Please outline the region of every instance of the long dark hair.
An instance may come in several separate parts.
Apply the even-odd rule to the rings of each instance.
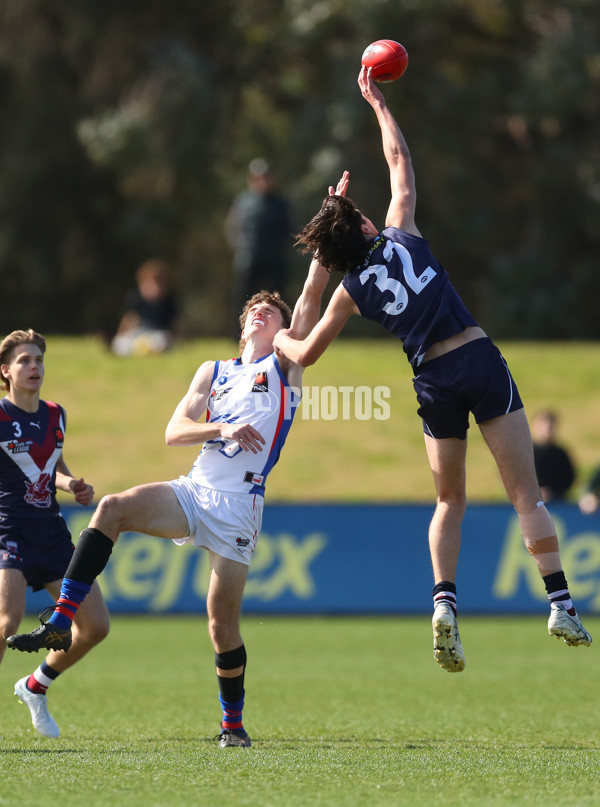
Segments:
[[[312,252],[324,267],[344,273],[352,270],[362,263],[368,252],[369,244],[362,231],[362,214],[351,199],[336,195],[330,195],[324,199],[320,210],[297,235],[295,243],[302,253]]]

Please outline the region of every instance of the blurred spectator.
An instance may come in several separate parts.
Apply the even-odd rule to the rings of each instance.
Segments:
[[[556,442],[556,435],[558,423],[558,416],[554,411],[547,410],[537,413],[534,417],[532,423],[532,433],[535,467],[544,502],[560,501],[565,499],[575,480],[576,474],[575,468],[569,453],[564,447]]]
[[[248,187],[236,197],[226,218],[225,235],[234,252],[232,329],[236,339],[239,335],[239,316],[247,299],[256,292],[263,290],[276,291],[285,294],[288,277],[289,256],[293,242],[293,227],[290,204],[287,199],[277,188],[274,172],[266,160],[258,158],[249,163],[247,179]]]
[[[600,465],[594,471],[586,486],[586,488],[579,500],[579,505],[581,512],[587,515],[597,512],[600,508]]]
[[[168,349],[172,344],[174,327],[177,314],[177,309],[175,296],[171,289],[170,270],[166,263],[157,259],[151,259],[142,264],[136,272],[137,287],[125,297],[124,312],[117,333],[112,341],[111,347],[114,353],[121,356],[132,355],[143,355],[160,353]]]

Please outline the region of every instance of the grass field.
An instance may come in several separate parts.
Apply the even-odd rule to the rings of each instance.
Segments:
[[[222,751],[212,742],[220,720],[211,647],[203,617],[114,617],[111,636],[73,671],[57,681],[50,693],[51,710],[63,730],[60,740],[45,740],[32,729],[27,709],[12,696],[12,683],[35,668],[42,658],[8,651],[0,670],[0,805],[31,807],[57,802],[63,807],[174,807],[234,804],[243,807],[432,807],[521,807],[596,807],[600,802],[600,736],[597,713],[598,685],[596,647],[572,649],[547,636],[544,618],[461,618],[461,631],[468,668],[460,675],[445,674],[432,660],[430,618],[246,618],[242,625],[249,656],[245,723],[253,739],[253,748]],[[201,360],[235,355],[231,341],[185,343],[168,355],[122,360],[107,354],[95,340],[52,337],[50,341],[44,397],[64,403],[70,416],[65,455],[71,470],[94,483],[98,496],[143,482],[165,479],[187,472],[198,450],[166,448],[163,438],[165,425]],[[268,481],[270,501],[433,501],[433,491],[407,365],[399,346],[390,340],[338,342],[305,377],[306,385],[390,385],[391,417],[386,421],[296,419],[282,459]],[[572,449],[584,475],[600,460],[600,344],[501,344],[530,412],[550,405],[562,414],[562,438]],[[504,499],[497,474],[476,429],[470,430],[469,493],[471,500],[492,501]],[[600,642],[600,617],[585,620]],[[35,626],[27,617],[22,630]]]
[[[598,683],[595,647],[573,649],[547,636],[544,618],[462,618],[461,631],[467,657],[465,673],[453,675],[440,670],[432,659],[430,619],[370,618],[245,618],[243,631],[249,654],[245,723],[253,739],[253,748],[220,750],[212,741],[220,720],[212,655],[203,617],[176,618],[114,617],[111,636],[73,671],[57,681],[50,693],[51,710],[63,733],[58,740],[45,740],[32,729],[27,709],[12,696],[12,683],[34,668],[39,658],[9,651],[2,666],[0,747],[1,771],[0,805],[28,807],[57,803],[64,807],[173,807],[236,804],[245,807],[292,807],[487,806],[592,807],[600,803],[600,734],[597,715]],[[600,619],[591,618],[587,625],[598,638]]]
[[[65,456],[72,471],[94,483],[98,495],[121,490],[136,484],[172,478],[188,471],[197,454],[197,448],[167,448],[164,443],[164,428],[199,364],[205,360],[236,355],[236,344],[228,341],[197,341],[180,344],[172,353],[160,356],[120,359],[111,355],[95,339],[50,337],[44,397],[58,401],[67,407],[69,422]],[[268,480],[269,501],[398,501],[431,502],[434,496],[433,485],[425,455],[408,362],[396,340],[338,340],[304,376],[304,384],[312,388],[387,385],[390,390],[390,418],[386,420],[356,420],[352,405],[349,419],[305,419],[302,407],[290,432],[282,458]],[[600,460],[600,372],[600,343],[547,343],[501,344],[530,414],[543,407],[554,407],[562,415],[560,437],[570,447],[581,470],[581,483]],[[472,501],[504,501],[504,494],[497,472],[477,428],[470,428],[467,491]]]

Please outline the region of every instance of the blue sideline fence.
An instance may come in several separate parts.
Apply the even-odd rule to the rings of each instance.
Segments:
[[[290,505],[266,503],[262,533],[250,569],[244,600],[244,613],[311,614],[407,614],[430,613],[432,578],[427,539],[432,506],[347,504]],[[534,562],[523,546],[516,515],[510,506],[475,505],[468,507],[464,522],[458,581],[461,613],[532,613],[548,611],[546,595]],[[135,533],[122,534],[107,568],[99,580],[112,613],[194,613],[204,611],[209,572],[206,552],[190,546],[178,547],[171,542]],[[600,613],[600,516],[583,516],[575,505],[560,505],[550,510],[557,524],[563,560],[572,595],[581,613]],[[62,508],[74,538],[90,520],[90,508]],[[28,597],[28,611],[33,612],[51,602],[44,591]]]

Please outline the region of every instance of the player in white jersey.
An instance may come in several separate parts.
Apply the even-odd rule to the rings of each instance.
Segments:
[[[318,320],[321,298],[329,277],[329,272],[314,260],[293,314],[277,292],[261,292],[249,299],[239,321],[242,327],[241,356],[232,362],[203,362],[166,428],[166,442],[173,446],[204,445],[189,476],[166,482],[143,485],[102,499],[87,529],[82,531],[53,616],[33,632],[7,638],[8,645],[24,652],[51,645],[56,636],[69,636],[71,619],[89,587],[105,566],[120,532],[137,531],[183,543],[189,541],[208,550],[211,572],[207,601],[208,629],[215,651],[215,663],[223,715],[219,740],[220,747],[249,747],[250,739],[242,724],[246,651],[240,632],[239,616],[248,567],[260,530],[266,477],[277,460],[297,405],[303,368],[274,353],[273,340],[278,330],[291,324],[291,332],[304,339]],[[345,191],[345,181],[341,181],[336,192]],[[198,422],[206,411],[206,421]]]
[[[4,654],[6,637],[17,630],[25,612],[27,587],[35,591],[45,588],[54,599],[58,598],[62,580],[74,550],[69,531],[60,511],[56,496],[57,489],[72,494],[77,504],[88,505],[93,501],[94,488],[70,473],[63,456],[66,421],[65,411],[59,404],[39,399],[44,377],[45,338],[32,330],[17,330],[6,336],[0,343],[0,372],[6,395],[0,399],[0,662]],[[109,628],[109,615],[97,583],[78,616],[73,633],[73,643],[66,653],[52,649],[36,671],[16,682],[14,690],[19,700],[29,708],[34,728],[46,738],[59,737],[59,727],[48,711],[46,692],[54,681],[107,635]]]

